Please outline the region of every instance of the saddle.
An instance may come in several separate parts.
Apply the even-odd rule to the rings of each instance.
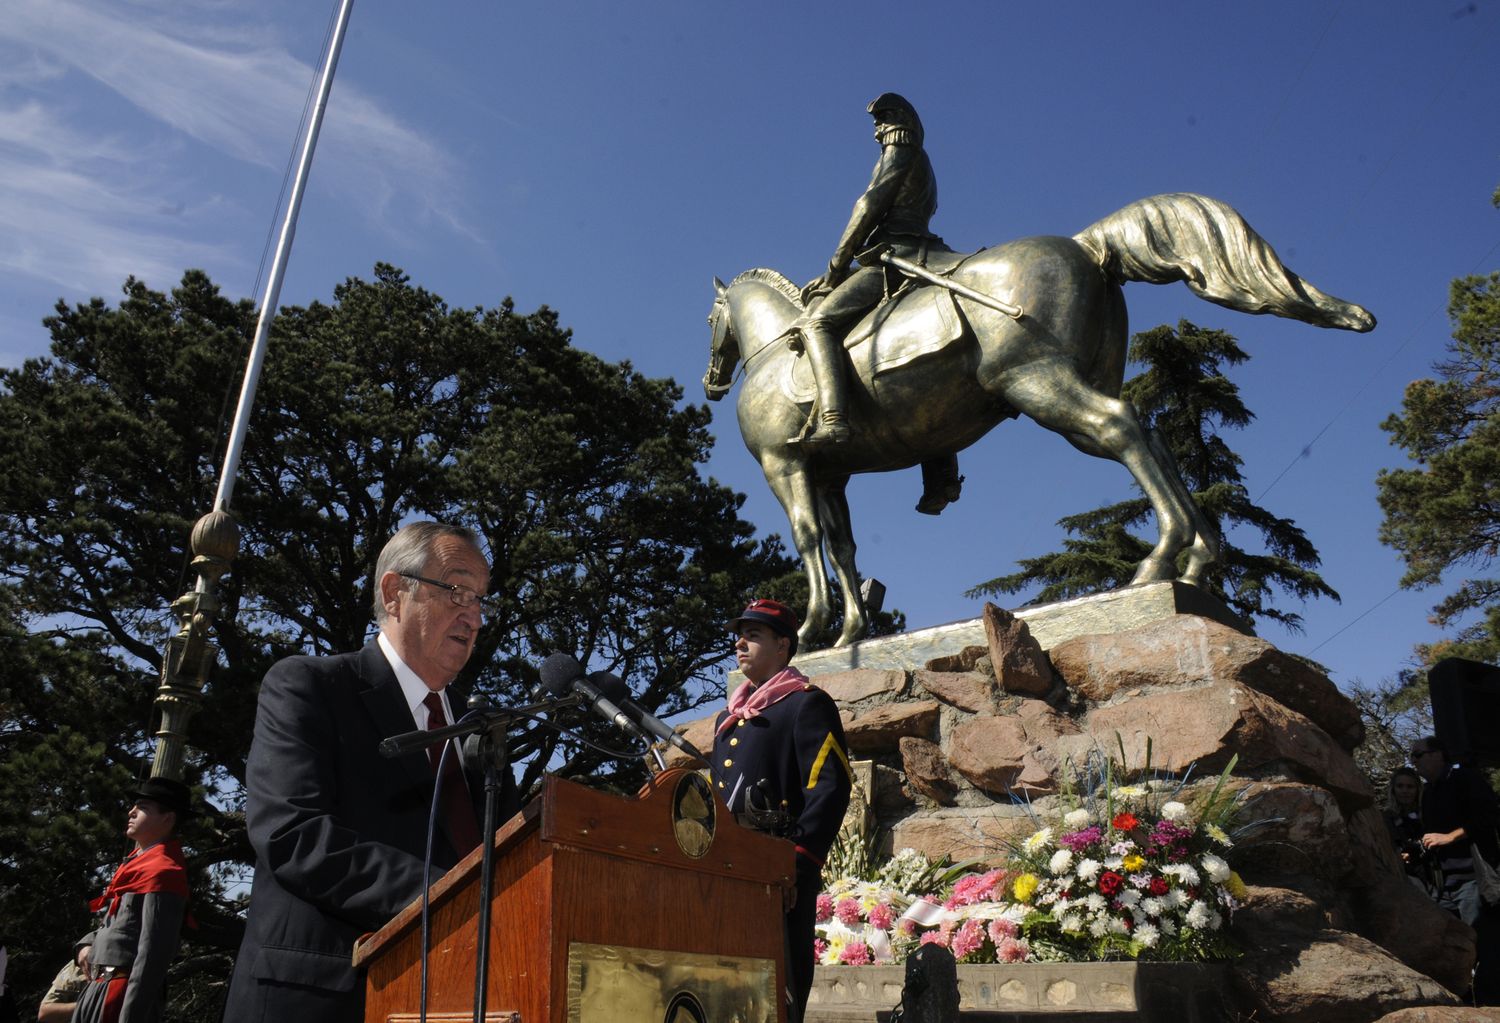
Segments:
[[[917,359],[940,351],[964,335],[966,325],[952,292],[934,284],[899,288],[892,297],[884,300],[854,325],[843,341],[854,375],[860,379],[871,380]],[[808,358],[793,359],[791,372],[783,378],[783,388],[788,398],[799,404],[815,401],[816,381]],[[941,255],[955,257],[947,269],[956,268],[967,255],[945,252]],[[793,336],[802,323],[801,318],[787,329],[787,336]]]

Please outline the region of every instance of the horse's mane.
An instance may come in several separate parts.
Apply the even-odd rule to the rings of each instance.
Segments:
[[[737,275],[731,282],[730,287],[748,281],[755,281],[769,285],[782,294],[798,309],[803,309],[801,289],[778,271],[768,268],[752,268]]]

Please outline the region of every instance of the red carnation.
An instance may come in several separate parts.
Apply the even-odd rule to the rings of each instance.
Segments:
[[[1128,832],[1139,826],[1139,821],[1134,815],[1128,812],[1121,812],[1114,817],[1112,821],[1113,828],[1118,831]]]
[[[1160,876],[1155,876],[1150,879],[1148,890],[1150,895],[1158,897],[1165,895],[1169,889],[1169,884],[1166,879]]]
[[[1104,871],[1100,877],[1098,884],[1099,891],[1106,896],[1113,896],[1121,890],[1124,884],[1124,877],[1119,873],[1112,871]]]

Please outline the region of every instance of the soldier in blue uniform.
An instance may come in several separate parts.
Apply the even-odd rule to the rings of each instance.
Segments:
[[[834,700],[788,664],[796,651],[798,620],[790,609],[775,600],[755,600],[728,626],[736,635],[737,664],[747,679],[730,697],[727,709],[718,717],[712,757],[717,790],[730,810],[753,825],[791,839],[796,847],[796,896],[785,917],[789,1021],[801,1023],[812,981],[816,898],[822,885],[821,869],[843,820],[850,797],[852,780],[843,731]]]

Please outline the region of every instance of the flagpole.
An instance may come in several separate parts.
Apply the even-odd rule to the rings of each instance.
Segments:
[[[277,308],[305,188],[350,14],[353,0],[342,0],[337,20],[326,56],[316,101],[304,141],[303,148],[261,308],[214,504],[215,510],[227,510],[232,497],[249,419],[268,342],[269,329]]]
[[[270,274],[259,312],[259,317],[212,511],[196,522],[191,535],[192,568],[198,577],[193,587],[171,605],[180,627],[167,641],[155,703],[161,717],[150,775],[180,780],[183,776],[188,723],[202,702],[202,692],[219,652],[210,635],[222,606],[216,587],[238,552],[239,532],[229,508],[272,323],[277,309],[300,208],[354,0],[342,0],[330,41]]]

